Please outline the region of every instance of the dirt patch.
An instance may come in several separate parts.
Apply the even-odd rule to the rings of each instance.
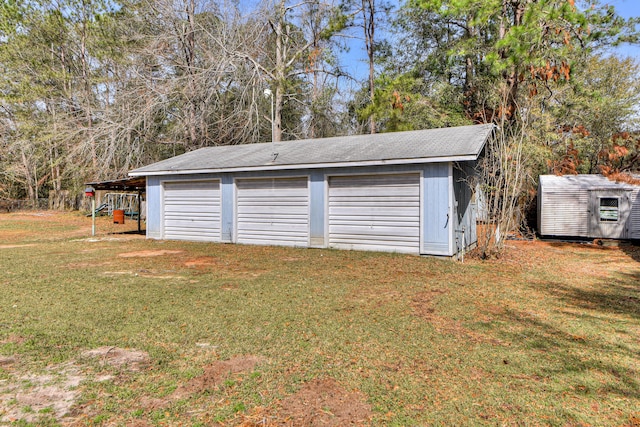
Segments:
[[[227,259],[223,259],[207,256],[202,257],[194,258],[187,260],[184,264],[186,267],[193,268],[203,272],[213,271],[221,273],[227,276],[232,275],[238,277],[244,277],[249,276],[254,277],[258,277],[268,271],[254,265]]]
[[[348,392],[333,379],[317,379],[305,384],[298,392],[282,400],[276,424],[282,426],[358,426],[367,425],[372,415],[372,411],[370,405],[366,403],[365,398],[359,391]]]
[[[234,375],[252,371],[258,363],[263,363],[266,359],[256,356],[239,356],[232,359],[224,361],[217,361],[205,367],[203,374],[191,379],[185,384],[180,386],[171,394],[163,398],[156,398],[144,396],[139,401],[138,406],[148,411],[153,411],[165,408],[169,406],[174,402],[198,394],[215,391],[226,380]]]
[[[27,338],[17,335],[13,334],[9,334],[6,339],[2,340],[0,340],[0,343],[5,344],[21,344],[25,342]]]
[[[264,362],[264,359],[256,356],[239,356],[232,359],[224,361],[217,361],[205,367],[202,375],[193,378],[184,385],[179,387],[170,397],[176,400],[191,395],[215,390],[226,379],[235,374],[252,371],[257,364]]]
[[[10,245],[0,245],[0,249],[9,249],[25,247],[31,247],[36,245],[34,244],[14,244]]]
[[[78,386],[84,378],[78,367],[72,363],[52,366],[42,374],[16,375],[2,387],[0,387],[0,423],[14,422],[20,420],[36,424],[46,418],[60,419],[69,413],[79,394]]]
[[[124,276],[141,277],[157,279],[177,279],[184,280],[187,278],[172,274],[165,274],[148,270],[139,270],[137,271],[106,271],[101,273],[102,276],[109,277],[120,277]]]
[[[125,367],[131,371],[138,371],[149,364],[149,357],[147,353],[143,351],[106,346],[95,349],[86,351],[82,353],[83,357],[88,358],[99,359],[102,365],[107,365],[117,367]]]
[[[17,421],[31,423],[35,425],[50,424],[52,419],[60,421],[64,417],[72,414],[72,410],[81,392],[79,387],[87,376],[80,364],[75,361],[50,366],[41,373],[25,373],[16,357],[5,357],[0,360],[0,365],[10,368],[11,373],[9,379],[0,382],[0,424],[12,423]],[[125,367],[130,371],[138,370],[149,362],[147,353],[135,350],[127,350],[114,347],[102,347],[97,349],[87,351],[81,354],[86,358],[100,358],[103,363],[117,367]],[[93,381],[104,381],[110,379],[110,376],[95,377]]]
[[[176,254],[184,252],[180,250],[144,250],[140,251],[130,252],[118,254],[118,257],[126,258],[145,257],[154,257],[158,256],[171,255]]]
[[[16,364],[16,358],[13,356],[0,356],[0,366],[9,366],[14,364],[15,362]]]
[[[211,266],[216,264],[216,259],[212,257],[198,257],[200,258],[190,259],[183,264],[187,267],[198,267]]]

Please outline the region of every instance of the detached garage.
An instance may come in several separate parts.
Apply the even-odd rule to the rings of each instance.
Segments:
[[[417,254],[452,256],[476,244],[475,197],[468,187],[469,178],[493,130],[492,124],[452,128],[247,145],[204,148],[132,171],[130,176],[147,177],[147,237],[157,239],[176,239],[249,244],[387,251]]]

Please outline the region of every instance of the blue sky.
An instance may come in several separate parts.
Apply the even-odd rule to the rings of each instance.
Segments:
[[[635,17],[640,17],[640,0],[608,0],[607,4],[614,6],[618,14],[626,18]],[[616,52],[624,56],[630,56],[638,60],[640,59],[640,46],[623,45],[617,48]]]

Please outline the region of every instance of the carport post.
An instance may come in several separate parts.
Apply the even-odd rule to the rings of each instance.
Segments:
[[[96,219],[95,212],[95,190],[93,187],[89,186],[85,188],[85,197],[87,197],[91,198],[92,223],[92,236],[95,236],[95,217]]]
[[[138,232],[141,232],[141,192],[139,189],[137,193],[138,211],[138,219],[137,217],[138,223]]]

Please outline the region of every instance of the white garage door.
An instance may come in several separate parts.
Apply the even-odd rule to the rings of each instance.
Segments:
[[[164,182],[163,216],[163,239],[214,241],[221,241],[221,218],[220,185],[219,180]]]
[[[309,234],[309,199],[307,177],[299,178],[251,179],[236,180],[237,198],[237,243],[296,246],[308,246]]]
[[[329,247],[345,249],[390,251],[419,254],[420,250],[420,174],[385,174],[379,175],[329,177]]]

